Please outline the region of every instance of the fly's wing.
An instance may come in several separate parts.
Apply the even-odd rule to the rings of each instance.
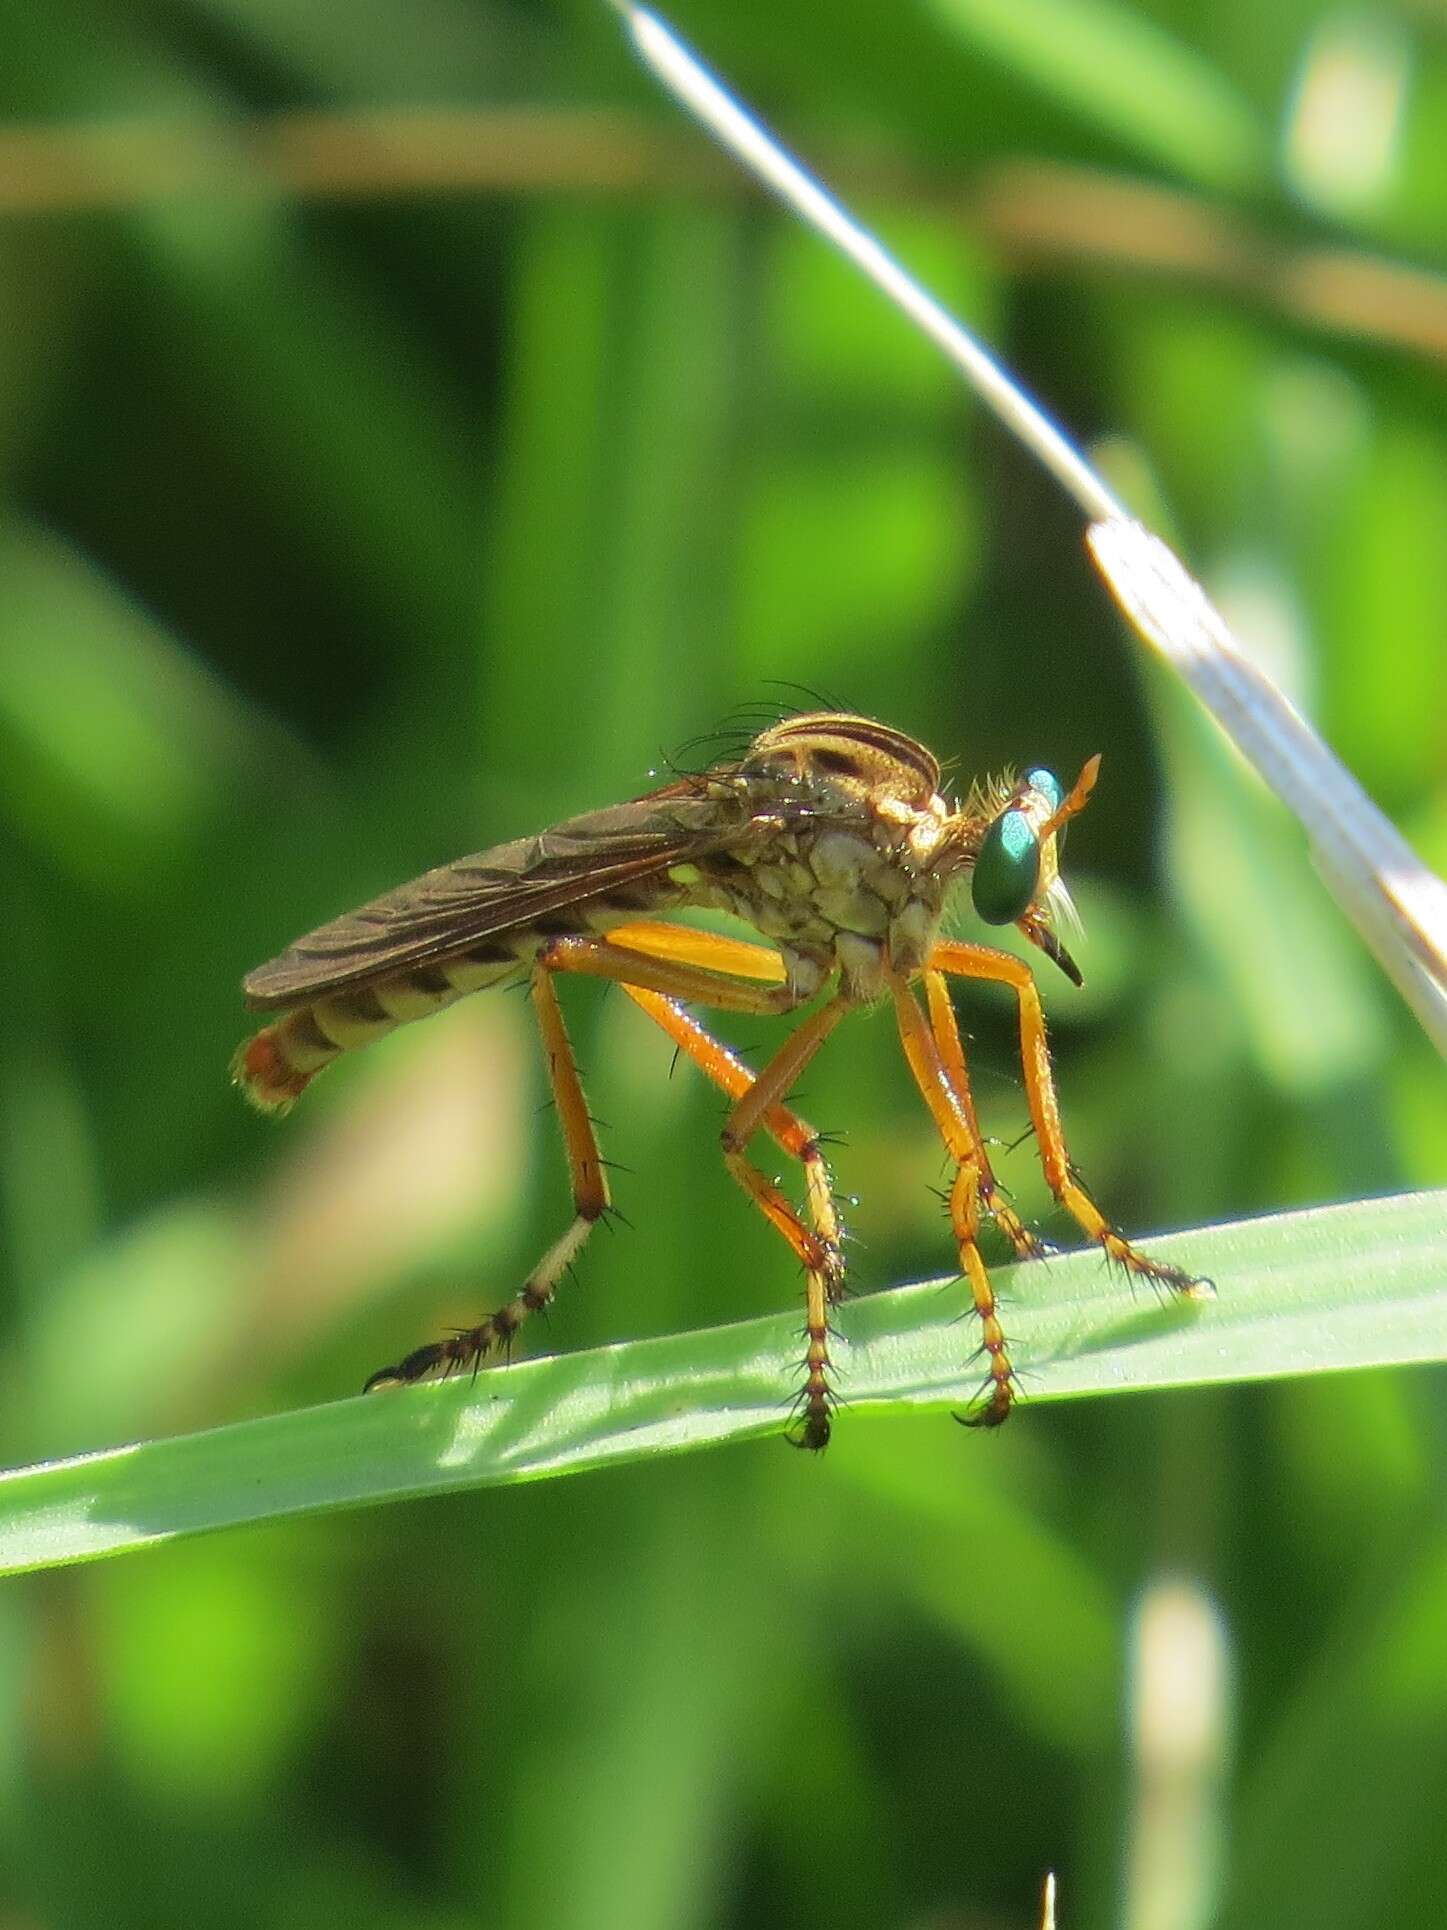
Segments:
[[[640,800],[577,817],[536,836],[505,844],[438,868],[303,937],[242,981],[247,1003],[257,1010],[279,1009],[462,952],[488,936],[528,926],[545,915],[735,845],[748,835],[748,813],[730,806],[728,797],[700,795],[698,786],[682,782]]]

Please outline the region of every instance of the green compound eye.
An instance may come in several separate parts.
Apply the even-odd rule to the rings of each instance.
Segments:
[[[972,874],[971,889],[975,911],[986,924],[1009,925],[1023,916],[1034,899],[1039,882],[1040,854],[1038,836],[1025,813],[1017,808],[1004,811],[990,827],[981,846]],[[1029,781],[1035,787],[1036,773],[1031,773]]]
[[[1024,781],[1026,785],[1047,800],[1051,815],[1058,810],[1064,798],[1064,789],[1056,775],[1044,767],[1037,767],[1026,772]]]
[[[1058,810],[1064,798],[1064,788],[1054,773],[1043,767],[1036,767],[1026,772],[1024,781],[1028,787],[1047,800],[1051,815]],[[1064,847],[1068,824],[1061,826],[1055,834],[1057,863]]]

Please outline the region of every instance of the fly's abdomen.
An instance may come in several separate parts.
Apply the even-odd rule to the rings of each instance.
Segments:
[[[239,1049],[232,1063],[232,1076],[247,1098],[264,1112],[285,1112],[320,1071],[345,1052],[367,1045],[402,1025],[429,1016],[468,994],[511,976],[522,959],[537,948],[538,939],[520,935],[514,947],[492,942],[470,954],[417,966],[388,979],[329,994],[296,1007],[258,1032]]]

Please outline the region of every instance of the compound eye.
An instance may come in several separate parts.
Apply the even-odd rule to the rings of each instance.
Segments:
[[[1053,815],[1060,807],[1064,798],[1064,788],[1054,773],[1043,767],[1036,767],[1026,772],[1024,780],[1027,787],[1037,793],[1048,802],[1048,815]]]
[[[1044,767],[1036,767],[1026,772],[1024,780],[1025,785],[1046,801],[1048,808],[1047,815],[1052,815],[1059,809],[1065,797],[1064,787],[1054,773]],[[1064,848],[1069,823],[1061,825],[1054,834],[1057,864]]]
[[[1002,812],[992,824],[983,841],[972,873],[971,888],[975,910],[985,924],[1004,925],[1018,921],[1030,907],[1038,889],[1040,869],[1040,848],[1035,829],[1024,811],[1013,807]],[[1027,781],[1035,788],[1035,773]]]

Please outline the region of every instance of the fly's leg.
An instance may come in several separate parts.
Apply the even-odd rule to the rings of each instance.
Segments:
[[[832,1000],[795,1032],[758,1078],[670,998],[628,983],[624,989],[737,1104],[723,1134],[725,1162],[731,1173],[802,1260],[806,1277],[806,1337],[805,1381],[800,1400],[803,1422],[797,1444],[819,1450],[830,1435],[829,1311],[843,1290],[842,1249],[829,1172],[814,1130],[779,1102],[847,1007],[845,1000]],[[705,969],[773,983],[781,996],[785,969],[778,952],[768,947],[663,922],[641,921],[611,931],[612,943],[688,969]],[[760,1125],[803,1165],[812,1236],[786,1198],[744,1155],[744,1145]]]
[[[640,920],[610,929],[608,936],[609,944],[635,950],[654,958],[725,973],[730,976],[779,984],[787,978],[783,958],[773,947],[663,921]]]
[[[972,1097],[959,1026],[945,979],[939,972],[928,969],[922,973],[931,1028],[940,1059],[972,1135],[978,1167],[978,1204],[994,1221],[1020,1258],[1036,1258],[1044,1252],[1042,1245],[1002,1196],[986,1151]]]
[[[799,995],[784,982],[784,968],[778,955],[740,941],[717,939],[706,933],[688,933],[690,938],[708,942],[697,947],[673,947],[665,954],[643,946],[642,933],[669,929],[639,925],[626,927],[631,942],[626,945],[609,938],[561,937],[549,941],[537,959],[551,970],[598,977],[725,1010],[763,1016],[786,1014],[800,1003]],[[775,969],[768,974],[774,983],[752,983],[765,976],[750,956],[747,971],[734,963],[734,953],[772,957]],[[707,963],[694,962],[695,953]]]
[[[828,1315],[844,1288],[841,1232],[828,1168],[815,1129],[782,1103],[769,1103],[756,1120],[783,1150],[802,1164],[813,1239],[781,1192],[743,1158],[741,1146],[731,1154],[726,1130],[725,1155],[731,1171],[803,1261],[806,1274],[806,1340],[805,1378],[799,1401],[803,1419],[798,1445],[822,1449],[830,1432]],[[671,998],[627,984],[625,992],[715,1084],[738,1103],[751,1096],[757,1083],[751,1070]],[[796,1051],[778,1090],[785,1091],[804,1062]],[[834,1014],[816,1037],[810,1039],[805,1057],[813,1051],[834,1024]],[[730,1125],[738,1132],[737,1111]],[[832,1010],[826,1005],[816,1019]]]
[[[611,1203],[593,1130],[553,983],[554,975],[563,971],[609,979],[746,1013],[773,1014],[787,1011],[799,1001],[786,984],[761,984],[730,976],[727,972],[674,959],[658,959],[593,938],[563,937],[548,941],[533,961],[531,993],[544,1043],[550,1081],[563,1134],[574,1198],[574,1219],[562,1237],[550,1247],[516,1296],[478,1326],[415,1350],[402,1361],[371,1376],[367,1389],[388,1383],[416,1381],[439,1367],[445,1374],[460,1366],[474,1366],[488,1353],[507,1343],[530,1314],[550,1303],[560,1279],[582,1249],[592,1228]],[[813,1258],[822,1265],[823,1246],[816,1240]],[[786,1214],[793,1213],[780,1194],[777,1202]],[[783,978],[782,961],[770,977]],[[800,1224],[799,1230],[808,1241],[815,1239]],[[757,980],[765,975],[756,969],[747,976]],[[751,954],[764,948],[740,946]]]
[[[726,1168],[795,1252],[805,1269],[807,1344],[800,1444],[817,1450],[827,1444],[830,1431],[828,1307],[842,1287],[843,1269],[826,1168],[821,1158],[805,1165],[814,1229],[806,1226],[781,1190],[745,1157],[746,1144],[774,1113],[781,1128],[786,1114],[782,1101],[810,1059],[851,1005],[838,995],[804,1020],[755,1079],[710,1039],[719,1056],[706,1055],[725,1080],[741,1074],[745,1083],[721,1133]],[[786,982],[781,959],[765,948],[709,934],[642,922],[613,933],[613,940],[559,939],[546,952],[553,967],[621,980],[629,994],[660,993],[665,1011],[674,998],[747,1013],[782,1013],[800,1002]],[[681,1025],[677,1043],[689,1051]]]
[[[889,988],[895,1004],[901,1040],[907,1062],[956,1169],[948,1204],[962,1272],[968,1284],[981,1328],[982,1350],[989,1364],[983,1399],[970,1424],[996,1427],[1007,1418],[1015,1397],[1015,1379],[990,1278],[977,1244],[983,1161],[976,1127],[954,1083],[934,1033],[906,980],[891,976]]]
[[[445,1375],[459,1368],[474,1368],[488,1354],[507,1346],[529,1315],[549,1305],[564,1273],[580,1253],[592,1229],[609,1205],[609,1191],[577,1069],[548,965],[540,963],[534,967],[530,990],[546,1054],[548,1076],[562,1132],[572,1186],[574,1217],[564,1234],[548,1248],[515,1296],[478,1325],[416,1349],[396,1365],[379,1370],[366,1383],[366,1392],[379,1385],[416,1381],[439,1367]]]
[[[935,947],[928,961],[928,971],[1004,983],[1015,992],[1018,1008],[1022,1063],[1028,1103],[1043,1171],[1056,1201],[1068,1211],[1087,1236],[1127,1271],[1191,1298],[1210,1298],[1211,1284],[1141,1253],[1107,1220],[1075,1176],[1065,1147],[1038,989],[1028,964],[994,948],[944,941]]]
[[[808,1231],[780,1190],[746,1159],[744,1149],[772,1108],[779,1105],[811,1058],[854,1002],[840,993],[819,1008],[796,1028],[735,1104],[721,1134],[724,1160],[729,1171],[793,1248],[806,1269],[806,1380],[802,1404],[803,1422],[799,1445],[817,1450],[826,1446],[830,1435],[830,1405],[828,1339],[828,1306],[842,1290],[843,1266],[837,1239],[830,1244]]]

